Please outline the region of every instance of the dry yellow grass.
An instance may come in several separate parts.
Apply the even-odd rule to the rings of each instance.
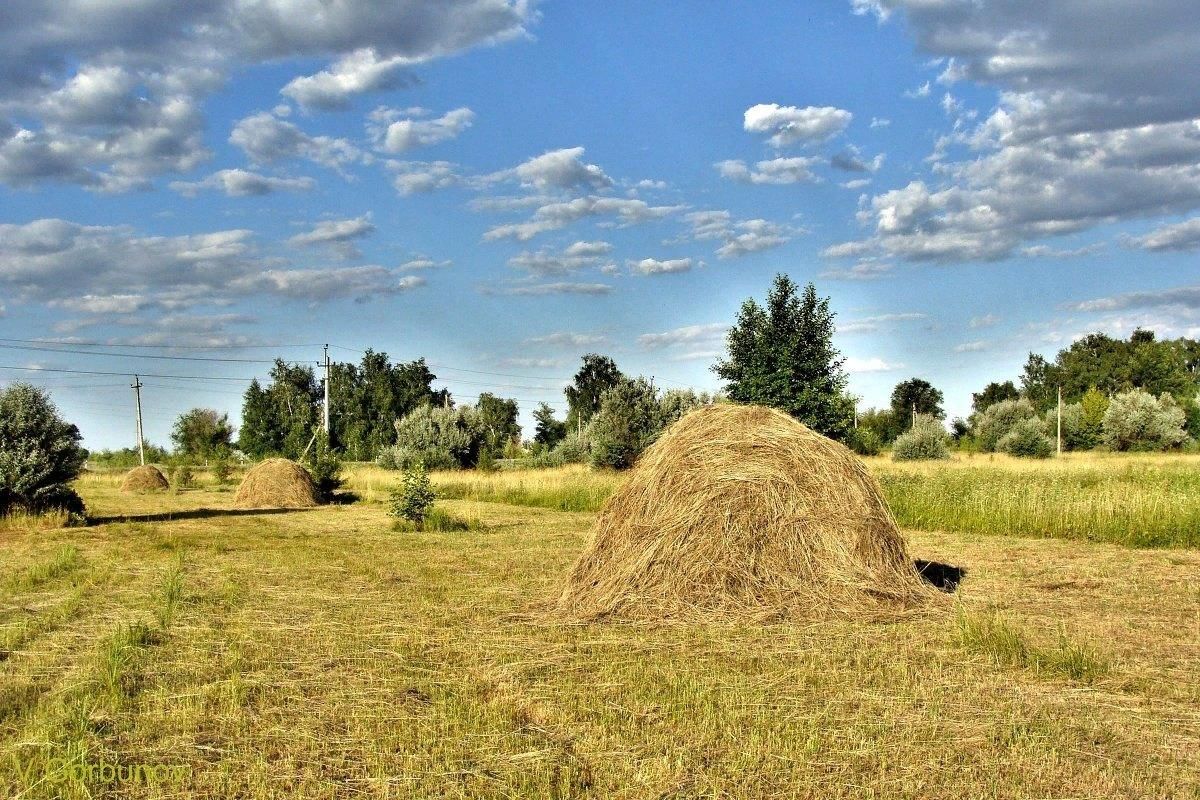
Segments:
[[[460,501],[447,504],[454,513],[482,520],[485,531],[448,534],[395,534],[379,503],[270,513],[228,512],[231,494],[198,489],[174,495],[120,495],[116,477],[91,476],[79,487],[95,515],[130,518],[86,529],[0,533],[0,798],[246,798],[907,798],[1188,798],[1200,791],[1200,554],[1071,541],[909,532],[912,556],[965,564],[971,570],[950,614],[875,626],[834,619],[804,624],[659,626],[623,623],[594,626],[528,625],[513,619],[534,598],[546,596],[585,546],[594,515]],[[98,764],[179,766],[182,775],[155,788],[54,773],[62,757]]]

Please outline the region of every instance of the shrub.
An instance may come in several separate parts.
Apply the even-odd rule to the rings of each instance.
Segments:
[[[912,428],[897,438],[893,446],[893,459],[898,461],[905,460],[923,460],[946,459],[950,458],[949,447],[949,435],[940,421],[928,415],[918,415]]]
[[[1037,458],[1048,458],[1055,448],[1055,444],[1046,435],[1042,422],[1035,418],[1022,421],[1013,426],[997,444],[997,449],[1002,452],[1016,457]]]
[[[189,465],[184,463],[170,467],[168,471],[170,483],[174,489],[190,488],[194,486],[195,478],[193,468]]]
[[[398,468],[406,469],[421,460],[428,469],[467,468],[475,465],[485,438],[478,412],[471,408],[438,408],[424,404],[394,423],[397,435],[396,447],[404,450],[396,450],[380,463],[394,463]]]
[[[417,525],[421,524],[436,498],[436,494],[433,489],[427,472],[423,464],[419,463],[406,470],[400,487],[390,493],[389,514],[394,517]]]
[[[1165,450],[1181,445],[1186,439],[1185,425],[1186,419],[1185,414],[1171,396],[1165,393],[1158,398],[1140,389],[1135,389],[1115,395],[1112,399],[1103,417],[1103,442],[1112,449],[1121,451],[1134,450]]]
[[[476,462],[476,469],[481,472],[486,473],[490,473],[498,471],[499,467],[496,462],[496,458],[488,447],[482,449]]]
[[[588,430],[582,433],[572,432],[567,434],[551,451],[548,457],[556,465],[586,462],[589,458],[591,449]]]
[[[1037,418],[1037,412],[1027,398],[1007,400],[992,404],[979,414],[975,421],[975,437],[981,450],[985,452],[995,452],[1002,438],[1020,422]]]
[[[396,519],[393,525],[393,530],[405,532],[437,532],[441,533],[452,532],[479,531],[483,529],[483,525],[478,519],[474,518],[464,520],[434,505],[426,513],[420,523],[405,519]]]
[[[228,484],[232,475],[233,468],[226,454],[222,454],[213,461],[211,468],[212,473],[218,485],[224,486]]]
[[[329,445],[327,436],[319,435],[315,446],[311,452],[306,467],[312,478],[320,501],[326,503],[331,502],[337,489],[341,487],[344,482],[340,472],[342,465],[341,459]]]
[[[642,378],[623,381],[603,393],[599,410],[589,425],[591,448],[590,462],[595,466],[621,470],[631,468],[637,458],[657,437],[665,426],[664,411],[652,386]]]
[[[864,456],[876,456],[881,452],[883,444],[880,438],[874,430],[859,427],[853,430],[847,443],[856,454]]]
[[[16,383],[0,393],[0,517],[16,511],[35,513],[58,511],[67,513],[72,521],[80,521],[84,512],[83,502],[68,484],[81,473],[87,453],[79,444],[81,437],[77,427],[62,420],[46,392],[25,383]]]

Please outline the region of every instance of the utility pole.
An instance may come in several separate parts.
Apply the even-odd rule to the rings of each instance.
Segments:
[[[1057,386],[1057,453],[1060,457],[1062,453],[1062,413],[1063,407],[1061,386]]]
[[[135,379],[131,387],[134,391],[135,395],[136,409],[136,432],[141,466],[145,464],[144,437],[143,432],[142,409],[140,394],[140,390],[143,385],[140,381],[139,377],[135,374]]]
[[[324,345],[324,367],[325,371],[324,388],[323,427],[327,441],[330,434],[330,362],[328,352],[329,344]]]
[[[915,429],[917,418],[917,405],[915,401],[912,404],[912,427]]]

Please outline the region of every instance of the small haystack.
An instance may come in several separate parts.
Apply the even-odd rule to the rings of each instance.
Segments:
[[[120,491],[127,493],[150,491],[161,491],[169,489],[169,482],[162,472],[156,467],[151,465],[142,465],[131,470],[125,475],[120,485]]]
[[[623,485],[600,511],[591,545],[576,563],[550,613],[559,618],[586,620],[610,616],[639,619],[771,619],[833,615],[890,615],[931,602],[939,594],[922,581],[907,553],[905,543],[872,476],[848,448],[818,434],[782,412],[763,407],[719,404],[693,411],[670,428],[642,456]]]
[[[318,498],[315,485],[309,473],[297,463],[284,458],[272,458],[259,463],[247,473],[235,495],[234,506],[241,508],[304,508],[318,505]]]

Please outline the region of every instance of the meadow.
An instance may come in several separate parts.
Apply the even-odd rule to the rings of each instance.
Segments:
[[[286,512],[233,511],[230,490],[201,475],[198,487],[157,495],[120,495],[115,474],[90,474],[78,482],[95,524],[66,529],[38,520],[8,520],[0,538],[0,798],[22,798],[828,798],[1200,798],[1200,552],[1195,551],[1200,460],[1187,456],[1070,458],[1038,464],[980,457],[913,467],[872,461],[916,557],[965,566],[968,573],[949,608],[886,625],[830,618],[768,625],[549,624],[528,612],[548,596],[586,543],[593,512],[621,478],[580,468],[527,472],[436,474],[442,507],[475,527],[459,534],[393,532],[383,502],[398,476],[366,465],[347,471],[357,503]]]

